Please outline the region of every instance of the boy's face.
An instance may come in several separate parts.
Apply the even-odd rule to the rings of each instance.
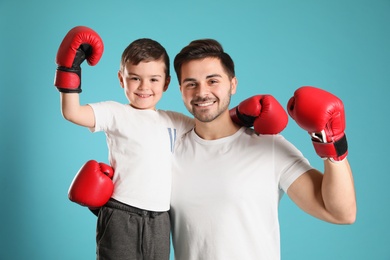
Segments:
[[[118,71],[118,76],[121,86],[124,90],[126,96],[129,101],[131,106],[138,109],[150,109],[155,110],[156,105],[161,98],[163,93],[167,90],[171,78],[167,78],[165,72],[165,65],[163,61],[157,60],[158,61],[141,62],[137,65],[127,63],[123,71]]]
[[[181,77],[180,88],[185,106],[192,115],[198,120],[206,123],[214,120],[227,110],[230,102],[231,95],[236,93],[237,80],[234,76],[231,80],[223,68],[219,59],[215,58],[207,58],[199,60],[194,60],[183,64],[181,70]]]

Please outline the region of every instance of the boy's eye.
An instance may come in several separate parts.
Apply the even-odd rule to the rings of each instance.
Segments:
[[[160,80],[156,78],[152,78],[151,81],[154,82],[158,82]]]
[[[135,81],[141,80],[139,78],[135,77],[131,77],[130,80]]]

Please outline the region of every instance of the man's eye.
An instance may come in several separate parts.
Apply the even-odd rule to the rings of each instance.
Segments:
[[[196,84],[194,83],[187,83],[186,86],[186,88],[195,88],[196,86]]]

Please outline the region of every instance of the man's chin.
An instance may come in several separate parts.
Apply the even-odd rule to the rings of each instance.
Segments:
[[[195,111],[193,114],[194,117],[199,121],[204,123],[208,123],[213,121],[214,120],[219,116],[217,115],[216,115],[204,112],[199,111]]]

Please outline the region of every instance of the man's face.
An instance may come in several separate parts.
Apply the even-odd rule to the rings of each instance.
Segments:
[[[180,88],[185,106],[192,115],[198,120],[202,122],[211,122],[227,110],[230,102],[231,95],[236,93],[236,89],[237,81],[235,77],[230,79],[224,70],[219,59],[215,58],[207,58],[200,60],[194,60],[183,64],[181,70],[181,77]]]

